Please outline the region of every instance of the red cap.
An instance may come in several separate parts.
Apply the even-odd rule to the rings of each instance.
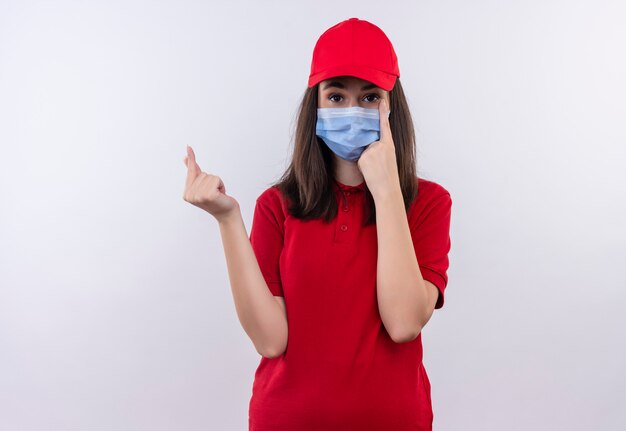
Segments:
[[[314,48],[310,73],[308,81],[308,87],[312,87],[319,82],[332,77],[345,75],[357,77],[371,82],[388,91],[393,88],[396,78],[400,76],[397,57],[391,42],[380,28],[370,22],[356,18],[350,18],[331,27],[320,36]]]

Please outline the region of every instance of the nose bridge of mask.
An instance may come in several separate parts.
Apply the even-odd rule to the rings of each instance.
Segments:
[[[359,107],[350,107],[348,108],[318,108],[317,112],[318,116],[318,122],[322,124],[326,130],[340,130],[346,133],[357,133],[364,130],[380,131],[380,119],[378,109],[365,108]]]
[[[319,119],[339,118],[348,117],[355,121],[359,121],[362,119],[371,119],[380,121],[380,117],[378,108],[363,108],[356,106],[358,107],[338,108],[317,108],[317,115]],[[389,118],[391,110],[389,111],[387,115]]]
[[[327,116],[330,117],[348,116],[369,117],[378,117],[378,109],[366,108],[356,106],[354,107],[325,108],[318,108],[318,114],[323,117]]]

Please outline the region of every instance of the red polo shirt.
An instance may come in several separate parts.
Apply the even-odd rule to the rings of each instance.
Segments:
[[[285,299],[289,331],[286,352],[277,358],[262,358],[255,374],[249,408],[249,430],[254,431],[328,431],[341,430],[378,431],[431,430],[433,418],[429,380],[422,362],[422,333],[412,342],[395,343],[382,325],[376,298],[377,238],[376,225],[363,227],[365,184],[349,186],[336,182],[334,188],[339,208],[338,214],[329,224],[319,220],[303,221],[288,215],[286,201],[275,185],[262,192],[256,201],[250,239],[261,270],[271,292]],[[451,200],[448,190],[434,182],[417,177],[419,191],[407,214],[413,243],[422,277],[439,287],[436,309],[443,307],[449,260]]]

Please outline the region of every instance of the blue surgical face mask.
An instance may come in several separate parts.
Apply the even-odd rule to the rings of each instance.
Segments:
[[[317,114],[316,135],[322,139],[335,154],[345,160],[352,161],[357,161],[368,145],[380,139],[380,125],[379,110],[357,107],[348,108],[317,108]]]

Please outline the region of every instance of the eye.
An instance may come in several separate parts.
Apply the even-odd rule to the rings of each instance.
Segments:
[[[375,93],[372,93],[367,95],[363,98],[367,98],[366,99],[373,96],[373,97],[377,98],[373,100],[369,100],[367,101],[373,102],[379,99],[380,99],[380,97],[379,95]]]
[[[338,94],[332,94],[327,98],[330,100],[336,101],[332,99],[335,97],[342,97]]]

